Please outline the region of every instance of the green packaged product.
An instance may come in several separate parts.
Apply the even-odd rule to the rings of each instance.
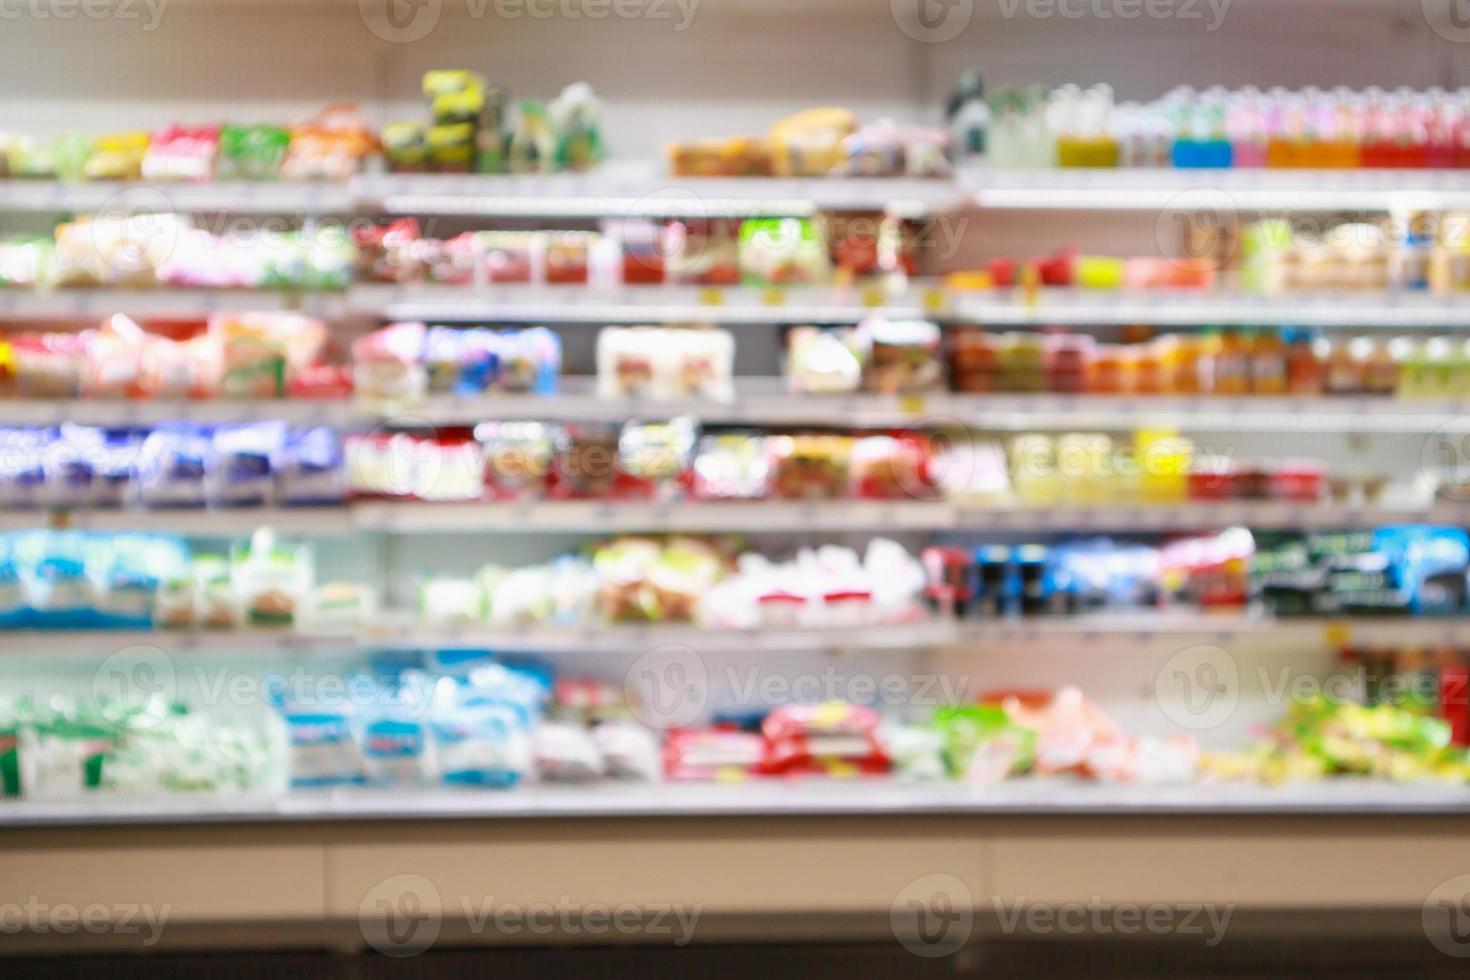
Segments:
[[[943,737],[945,761],[952,775],[965,781],[987,783],[1003,781],[1007,776],[1029,769],[1035,756],[1036,732],[1016,725],[1001,707],[992,705],[964,705],[936,709],[933,722]]]
[[[287,130],[265,125],[253,125],[247,126],[227,125],[221,128],[217,169],[217,177],[222,180],[273,180],[278,177],[291,144],[291,135]]]

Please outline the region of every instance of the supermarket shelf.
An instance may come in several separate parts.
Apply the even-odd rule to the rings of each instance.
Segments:
[[[94,319],[121,313],[139,319],[164,320],[198,320],[217,312],[238,312],[292,310],[327,318],[340,318],[346,311],[346,298],[341,293],[258,290],[161,289],[143,290],[0,290],[0,319],[23,320],[55,320]]]
[[[1448,502],[1422,506],[1376,506],[1272,501],[1081,506],[984,505],[937,500],[896,500],[764,501],[536,501],[439,503],[407,501],[362,501],[339,507],[200,509],[21,510],[0,512],[0,531],[63,528],[109,531],[154,531],[200,537],[244,535],[263,525],[287,534],[326,537],[362,532],[397,534],[482,534],[659,532],[830,533],[895,533],[932,531],[1044,534],[1068,532],[1188,532],[1238,525],[1260,530],[1335,529],[1404,522],[1470,525],[1470,505]]]
[[[858,650],[912,650],[953,645],[958,634],[952,620],[925,620],[882,626],[733,629],[704,628],[686,624],[642,625],[594,625],[571,627],[484,628],[471,625],[444,629],[425,627],[391,617],[363,631],[360,642],[366,647],[413,648],[447,647],[551,653],[589,651],[615,653],[640,653],[661,646],[679,646],[706,653],[833,651]]]
[[[581,501],[485,503],[422,503],[404,502],[358,503],[351,506],[354,528],[392,533],[524,533],[528,531],[610,532],[619,531],[708,531],[803,532],[939,530],[955,526],[956,510],[938,501],[844,501],[810,502],[763,500],[759,501],[679,502]]]
[[[870,531],[887,533],[928,530],[1046,533],[1093,530],[1121,532],[1184,531],[1239,525],[1260,529],[1328,529],[1400,522],[1470,523],[1470,507],[1447,502],[1419,507],[1402,507],[1272,501],[1081,506],[974,505],[949,501],[835,501],[817,502],[767,500],[748,502],[593,502],[427,503],[405,502],[360,503],[352,505],[352,524],[356,529],[401,533],[523,533],[535,531],[697,531],[720,532]]]
[[[971,205],[993,209],[1206,210],[1221,212],[1289,208],[1300,210],[1405,210],[1470,208],[1470,170],[1289,170],[1063,169],[1032,171],[967,170],[956,179],[892,178],[707,178],[670,176],[654,163],[614,162],[588,174],[520,175],[363,175],[348,183],[75,183],[0,179],[0,212],[166,211],[320,215],[370,211],[404,214],[590,219],[602,217],[685,218],[805,215],[818,210],[882,210],[915,216]]]
[[[319,536],[340,536],[352,533],[351,512],[345,507],[247,507],[235,509],[130,509],[24,510],[0,511],[0,532],[46,529],[65,529],[169,533],[197,537],[236,537],[250,534],[257,527],[269,526],[284,534]]]
[[[1167,425],[1190,431],[1422,433],[1470,429],[1470,401],[1423,400],[1364,397],[1293,397],[1133,396],[1034,394],[969,395],[938,392],[904,396],[872,394],[807,395],[790,393],[783,378],[737,378],[733,395],[727,402],[696,399],[600,398],[592,378],[564,378],[556,396],[499,394],[480,397],[434,396],[421,401],[386,407],[360,406],[353,411],[371,419],[409,418],[433,425],[472,425],[488,419],[519,419],[553,421],[618,421],[643,418],[671,418],[688,415],[710,424],[805,425],[856,428],[973,428],[979,430],[1020,431],[1084,427],[1091,430],[1126,430],[1142,425]],[[265,403],[258,417],[270,417],[273,403]],[[49,407],[38,412],[41,418],[55,418]],[[61,412],[74,402],[55,405]]]
[[[208,424],[247,423],[265,420],[282,420],[298,425],[319,425],[345,427],[355,422],[387,417],[387,413],[366,413],[347,401],[316,401],[292,399],[246,400],[217,399],[213,400],[44,400],[10,399],[0,401],[0,418],[6,425],[54,426],[67,422],[88,425],[129,426],[181,422]]]
[[[486,420],[595,421],[613,422],[690,416],[708,424],[940,430],[1029,431],[1084,428],[1095,431],[1124,431],[1141,426],[1171,426],[1187,432],[1399,433],[1470,432],[1470,401],[1418,400],[1371,397],[1254,397],[1057,395],[966,395],[941,392],[907,396],[792,394],[782,378],[739,378],[729,401],[697,399],[600,398],[593,378],[564,378],[556,395],[495,394],[475,397],[444,395],[390,405],[365,401],[245,400],[0,400],[0,420],[11,425],[55,426],[67,421],[81,424],[144,425],[175,421],[217,424],[279,419],[300,425],[363,426],[387,422],[403,426],[472,426]]]
[[[1305,647],[1342,645],[1344,637],[1367,642],[1470,645],[1470,617],[1315,617],[1275,618],[1258,611],[1137,610],[1077,615],[972,619],[930,618],[886,625],[723,629],[684,624],[640,624],[494,627],[471,624],[420,624],[410,612],[387,613],[357,631],[318,631],[281,629],[197,630],[36,630],[0,631],[6,653],[23,656],[58,653],[103,657],[125,647],[155,648],[171,655],[265,652],[299,655],[375,650],[452,648],[546,654],[637,655],[661,647],[683,647],[702,655],[862,651],[904,653],[951,649],[1007,655],[1046,638],[1075,637],[1082,642],[1072,650],[1085,655],[1105,648],[1116,654],[1161,637],[1191,637],[1226,643],[1241,637],[1289,638]]]
[[[870,315],[932,318],[947,322],[1010,326],[1149,324],[1167,326],[1292,324],[1328,328],[1463,329],[1470,314],[1470,297],[1378,292],[1285,295],[1043,290],[1029,298],[1014,290],[977,293],[946,290],[932,280],[918,280],[898,292],[872,286],[834,287],[560,286],[498,285],[486,287],[355,285],[345,293],[188,289],[116,290],[0,290],[0,319],[25,320],[93,319],[118,312],[143,319],[197,319],[219,311],[296,310],[334,320],[350,314],[386,319],[445,322],[778,324],[785,323],[853,324]]]
[[[887,210],[913,216],[963,205],[966,196],[951,179],[878,178],[689,178],[669,176],[654,165],[615,162],[588,174],[497,176],[389,175],[363,177],[354,183],[354,191],[363,207],[391,214],[422,214],[513,217],[534,216],[575,218],[632,217],[696,220],[701,218],[806,215],[818,210]]]
[[[727,630],[703,628],[688,624],[494,628],[470,624],[455,626],[416,625],[411,614],[389,614],[356,632],[320,632],[273,629],[199,631],[183,630],[29,630],[1,632],[6,650],[21,655],[56,653],[104,656],[126,646],[154,647],[169,654],[222,654],[246,652],[308,653],[376,649],[459,648],[541,653],[579,652],[640,653],[661,646],[682,646],[705,653],[838,651],[857,650],[916,650],[951,646],[960,634],[952,620],[929,620],[885,626]]]
[[[1437,296],[1422,292],[1324,292],[1278,295],[1179,291],[1114,292],[1073,289],[1039,290],[1033,303],[1011,292],[951,293],[930,302],[931,315],[947,321],[1015,325],[1111,325],[1144,324],[1163,326],[1228,325],[1294,325],[1330,328],[1463,328],[1470,313],[1470,296]]]
[[[1041,779],[1017,780],[999,785],[907,784],[894,780],[869,779],[860,781],[748,782],[737,784],[600,785],[581,787],[528,786],[506,791],[397,793],[371,790],[302,792],[280,797],[181,797],[141,800],[97,794],[76,800],[0,802],[0,825],[16,827],[262,822],[564,818],[901,815],[1241,815],[1304,814],[1463,815],[1470,812],[1470,787],[1429,784],[1400,785],[1356,779],[1269,787],[1247,784],[1124,786]]]
[[[502,285],[487,287],[361,285],[350,290],[349,308],[358,313],[398,320],[536,322],[852,323],[874,313],[892,317],[930,317],[949,322],[1015,326],[1152,324],[1162,326],[1291,324],[1322,327],[1463,328],[1470,310],[1470,297],[1410,292],[1307,293],[1296,295],[1230,294],[1181,291],[1116,292],[1063,289],[1040,290],[1031,298],[1015,290],[980,292],[948,291],[932,280],[917,280],[902,292],[886,292],[875,287],[830,288],[822,287],[762,288],[659,285],[611,287]]]
[[[127,648],[150,648],[172,655],[221,655],[243,653],[277,653],[298,655],[354,652],[362,643],[356,632],[311,632],[274,628],[243,628],[223,630],[170,629],[164,630],[93,629],[89,630],[19,630],[0,633],[8,650],[18,655],[67,654],[102,657]]]
[[[0,180],[0,212],[61,212],[112,211],[129,214],[152,212],[221,212],[316,215],[348,213],[355,210],[357,199],[347,184],[303,183],[229,182],[195,184],[158,182],[97,182],[73,183],[54,181]]]
[[[915,288],[895,297],[876,289],[703,287],[670,285],[614,287],[497,285],[482,288],[446,286],[362,286],[351,289],[350,309],[391,320],[626,323],[778,323],[795,322],[854,323],[873,313],[895,316],[921,316],[925,301],[937,306],[940,294],[931,287]]]
[[[1076,169],[1029,171],[968,170],[958,178],[975,205],[987,209],[1051,209],[1208,211],[1222,216],[1264,209],[1385,211],[1455,209],[1470,207],[1470,170],[1313,170],[1263,169],[1187,170],[1169,169]]]

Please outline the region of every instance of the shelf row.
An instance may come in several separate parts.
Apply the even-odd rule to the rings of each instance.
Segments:
[[[592,173],[541,175],[364,175],[345,183],[70,183],[16,180],[0,181],[0,212],[72,212],[120,205],[182,211],[322,215],[358,213],[585,218],[609,216],[687,218],[807,214],[817,210],[883,210],[912,216],[971,207],[990,209],[1182,210],[1411,210],[1470,208],[1470,170],[1094,169],[1015,170],[963,170],[953,178],[695,178],[670,176],[649,163],[612,163]]]
[[[567,378],[556,395],[496,394],[481,396],[433,396],[404,404],[386,405],[357,400],[260,399],[168,400],[86,400],[18,399],[0,401],[0,421],[7,425],[54,426],[65,422],[118,426],[145,425],[176,421],[206,424],[243,423],[276,419],[299,425],[366,426],[391,422],[400,427],[471,426],[487,420],[533,420],[557,422],[595,422],[692,416],[707,424],[770,426],[798,425],[855,428],[971,428],[989,431],[1031,431],[1053,429],[1124,430],[1141,426],[1169,426],[1192,432],[1324,432],[1399,433],[1470,432],[1470,400],[1395,399],[1390,397],[1150,396],[1071,395],[1050,393],[974,395],[939,392],[905,396],[873,394],[809,395],[790,393],[780,378],[739,378],[731,400],[607,398],[597,395],[589,379]]]
[[[1462,814],[1470,810],[1470,789],[1452,785],[1391,783],[1352,779],[1268,787],[1245,784],[1165,786],[1110,785],[1055,779],[1039,779],[984,786],[868,780],[862,782],[809,780],[776,784],[623,786],[606,784],[595,787],[527,786],[512,792],[403,792],[344,790],[299,793],[280,797],[185,797],[142,799],[90,796],[84,800],[11,801],[0,804],[0,818],[7,826],[24,827],[232,822],[353,821],[403,819],[685,817],[737,816],[962,815],[1375,814]]]
[[[1066,616],[1004,617],[986,620],[933,619],[888,625],[715,629],[686,624],[587,625],[575,626],[530,625],[502,628],[475,625],[441,626],[418,624],[409,615],[387,615],[358,630],[321,632],[273,629],[212,630],[45,630],[0,632],[5,652],[18,656],[60,653],[106,656],[128,647],[153,647],[177,655],[267,652],[294,655],[346,653],[361,649],[475,649],[538,653],[575,653],[640,654],[663,647],[687,648],[702,654],[950,650],[1004,644],[1029,644],[1048,637],[1078,639],[1077,652],[1092,651],[1099,643],[1143,644],[1160,637],[1188,637],[1203,642],[1229,643],[1236,638],[1267,635],[1305,645],[1340,647],[1352,642],[1463,647],[1470,643],[1470,617],[1286,618],[1241,611],[1139,610]]]
[[[984,293],[946,290],[934,281],[918,281],[898,294],[872,288],[659,286],[592,287],[503,285],[488,287],[358,285],[344,292],[293,292],[207,289],[0,291],[0,320],[88,320],[119,313],[148,320],[196,320],[218,312],[294,310],[331,320],[349,316],[443,322],[630,323],[854,323],[870,315],[932,318],[951,322],[1023,326],[1064,324],[1078,326],[1147,324],[1160,326],[1285,324],[1322,327],[1463,328],[1470,313],[1470,294],[1442,296],[1423,292],[1326,292],[1289,295],[1041,290],[1032,299],[1007,291]]]
[[[1128,533],[1184,532],[1234,526],[1263,530],[1329,530],[1408,522],[1470,527],[1470,504],[1444,500],[1424,508],[1273,501],[1198,502],[1167,504],[1032,507],[1012,505],[981,506],[944,501],[884,500],[785,501],[764,500],[733,502],[549,501],[446,503],[362,501],[338,507],[302,507],[218,509],[179,509],[17,510],[0,512],[0,532],[47,528],[107,531],[151,531],[201,537],[244,536],[264,524],[283,534],[322,537],[343,536],[359,532],[473,534],[664,532],[750,533],[835,532],[899,534],[905,532],[967,531],[1042,533],[1062,531]]]

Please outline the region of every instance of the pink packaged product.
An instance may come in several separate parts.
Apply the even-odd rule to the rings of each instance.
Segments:
[[[423,396],[428,387],[428,376],[424,356],[428,328],[422,323],[397,323],[353,341],[352,345],[353,383],[355,391],[364,398],[390,401],[409,400]]]
[[[143,180],[204,182],[212,179],[219,150],[220,129],[213,126],[191,127],[173,126],[153,134],[141,166]]]
[[[81,395],[87,398],[118,399],[136,397],[140,392],[143,354],[148,342],[148,336],[138,324],[126,316],[117,315],[109,318],[98,330],[84,332],[85,367],[81,385]]]

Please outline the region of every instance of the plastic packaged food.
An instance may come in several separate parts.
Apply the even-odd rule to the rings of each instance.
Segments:
[[[360,397],[390,401],[407,401],[421,397],[428,389],[428,377],[424,362],[427,328],[423,323],[398,323],[355,340],[352,347],[354,389]]]
[[[698,426],[691,418],[682,417],[663,424],[629,423],[623,427],[618,443],[619,496],[633,496],[644,498],[671,499],[681,493],[687,481],[688,468],[698,435]]]
[[[551,472],[549,496],[555,499],[601,499],[613,496],[618,486],[618,451],[619,429],[614,425],[588,423],[566,425],[561,429]]]
[[[532,733],[533,752],[538,773],[543,780],[551,782],[585,782],[597,779],[604,775],[604,759],[588,731],[579,725],[556,722],[542,722]]]
[[[207,503],[210,475],[215,464],[212,438],[208,430],[181,424],[162,426],[152,431],[144,440],[139,453],[138,469],[140,502],[148,506],[161,507],[199,507]]]
[[[279,544],[270,528],[261,528],[254,532],[249,542],[235,547],[231,554],[231,576],[235,591],[243,607],[246,624],[262,626],[292,626],[299,606],[305,600],[313,585],[313,568],[310,551],[304,547]]]
[[[599,333],[597,355],[599,396],[604,398],[701,399],[724,401],[733,397],[732,379],[734,355],[734,338],[727,330],[709,328],[606,327]]]
[[[761,736],[732,729],[709,728],[705,729],[685,729],[672,732],[667,736],[664,747],[664,766],[667,777],[672,780],[737,781],[749,778],[761,764],[765,755],[765,741]]]
[[[692,465],[691,493],[698,500],[752,500],[764,498],[770,489],[771,460],[763,437],[757,434],[727,433],[702,437]]]
[[[765,441],[771,460],[771,492],[774,497],[785,499],[836,499],[846,495],[850,484],[851,457],[854,441],[852,437],[831,435],[769,436]]]
[[[940,355],[941,333],[937,325],[926,321],[895,321],[880,317],[870,317],[858,326],[858,339],[869,351],[866,368],[867,384],[870,389],[884,393],[901,393],[925,391],[944,387],[943,361]]]
[[[802,326],[793,328],[789,333],[786,372],[790,389],[798,394],[838,394],[856,392],[863,383],[864,353],[856,345],[849,331]]]
[[[282,421],[220,427],[214,431],[212,450],[214,464],[210,472],[210,497],[213,502],[226,506],[262,506],[272,500],[276,483],[275,467],[279,465],[287,436],[286,425]]]
[[[830,277],[829,258],[825,243],[810,220],[797,218],[746,219],[740,226],[739,253],[741,280],[748,285],[765,286],[813,285],[825,283]]]
[[[513,499],[535,497],[545,492],[559,431],[553,426],[538,422],[486,422],[476,426],[474,434],[483,452],[485,485],[490,494],[497,499]]]

